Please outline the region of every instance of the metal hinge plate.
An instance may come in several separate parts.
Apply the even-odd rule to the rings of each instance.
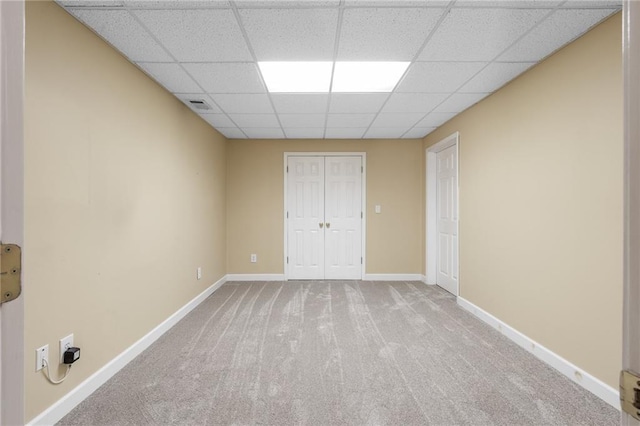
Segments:
[[[0,304],[11,301],[17,298],[21,292],[21,248],[14,244],[1,244],[0,259]]]
[[[640,375],[627,370],[622,370],[620,376],[620,397],[622,410],[636,419],[640,421]]]

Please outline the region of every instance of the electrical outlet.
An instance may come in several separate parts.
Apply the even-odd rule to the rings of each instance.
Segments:
[[[197,280],[200,280],[202,277],[202,267],[198,267],[197,270]]]
[[[48,344],[36,349],[36,371],[40,371],[45,365],[45,360],[46,360],[48,364],[48,355],[49,351]]]
[[[257,261],[257,254],[252,254],[251,253],[250,258],[251,263],[256,263]]]
[[[64,363],[64,352],[68,349],[72,347],[73,347],[74,340],[74,336],[75,335],[71,334],[59,340],[60,360],[60,364]]]

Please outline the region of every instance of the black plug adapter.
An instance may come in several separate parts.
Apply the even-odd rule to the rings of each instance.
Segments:
[[[64,353],[63,360],[64,364],[72,364],[76,361],[80,359],[80,348],[76,347],[69,347]]]

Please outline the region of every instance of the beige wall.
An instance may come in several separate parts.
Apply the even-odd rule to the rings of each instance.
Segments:
[[[617,387],[621,356],[622,256],[622,91],[621,18],[618,14],[487,99],[449,122],[425,139],[426,147],[456,131],[460,131],[460,287],[462,296],[613,387]]]
[[[32,419],[226,273],[226,139],[60,8],[49,2],[28,2],[26,13],[26,137],[25,346],[26,420]],[[58,339],[74,332],[76,345],[82,347],[82,356],[63,385],[49,385],[41,372],[34,372],[36,348],[48,343],[51,359],[57,365]],[[203,280],[196,280],[196,266],[203,266]],[[54,368],[54,377],[63,373]]]
[[[229,142],[227,169],[228,188],[227,197],[228,231],[228,274],[283,274],[284,241],[283,205],[284,179],[283,169],[285,152],[366,152],[367,180],[366,273],[405,273],[422,274],[424,229],[423,220],[424,198],[422,141],[418,140],[234,140]],[[258,254],[258,263],[250,263],[250,253]],[[373,209],[377,203],[382,207],[382,214],[374,214]]]

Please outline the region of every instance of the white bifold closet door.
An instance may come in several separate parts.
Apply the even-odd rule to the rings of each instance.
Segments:
[[[288,279],[362,279],[362,159],[358,156],[314,156],[312,157],[289,157],[287,177],[287,218]]]

